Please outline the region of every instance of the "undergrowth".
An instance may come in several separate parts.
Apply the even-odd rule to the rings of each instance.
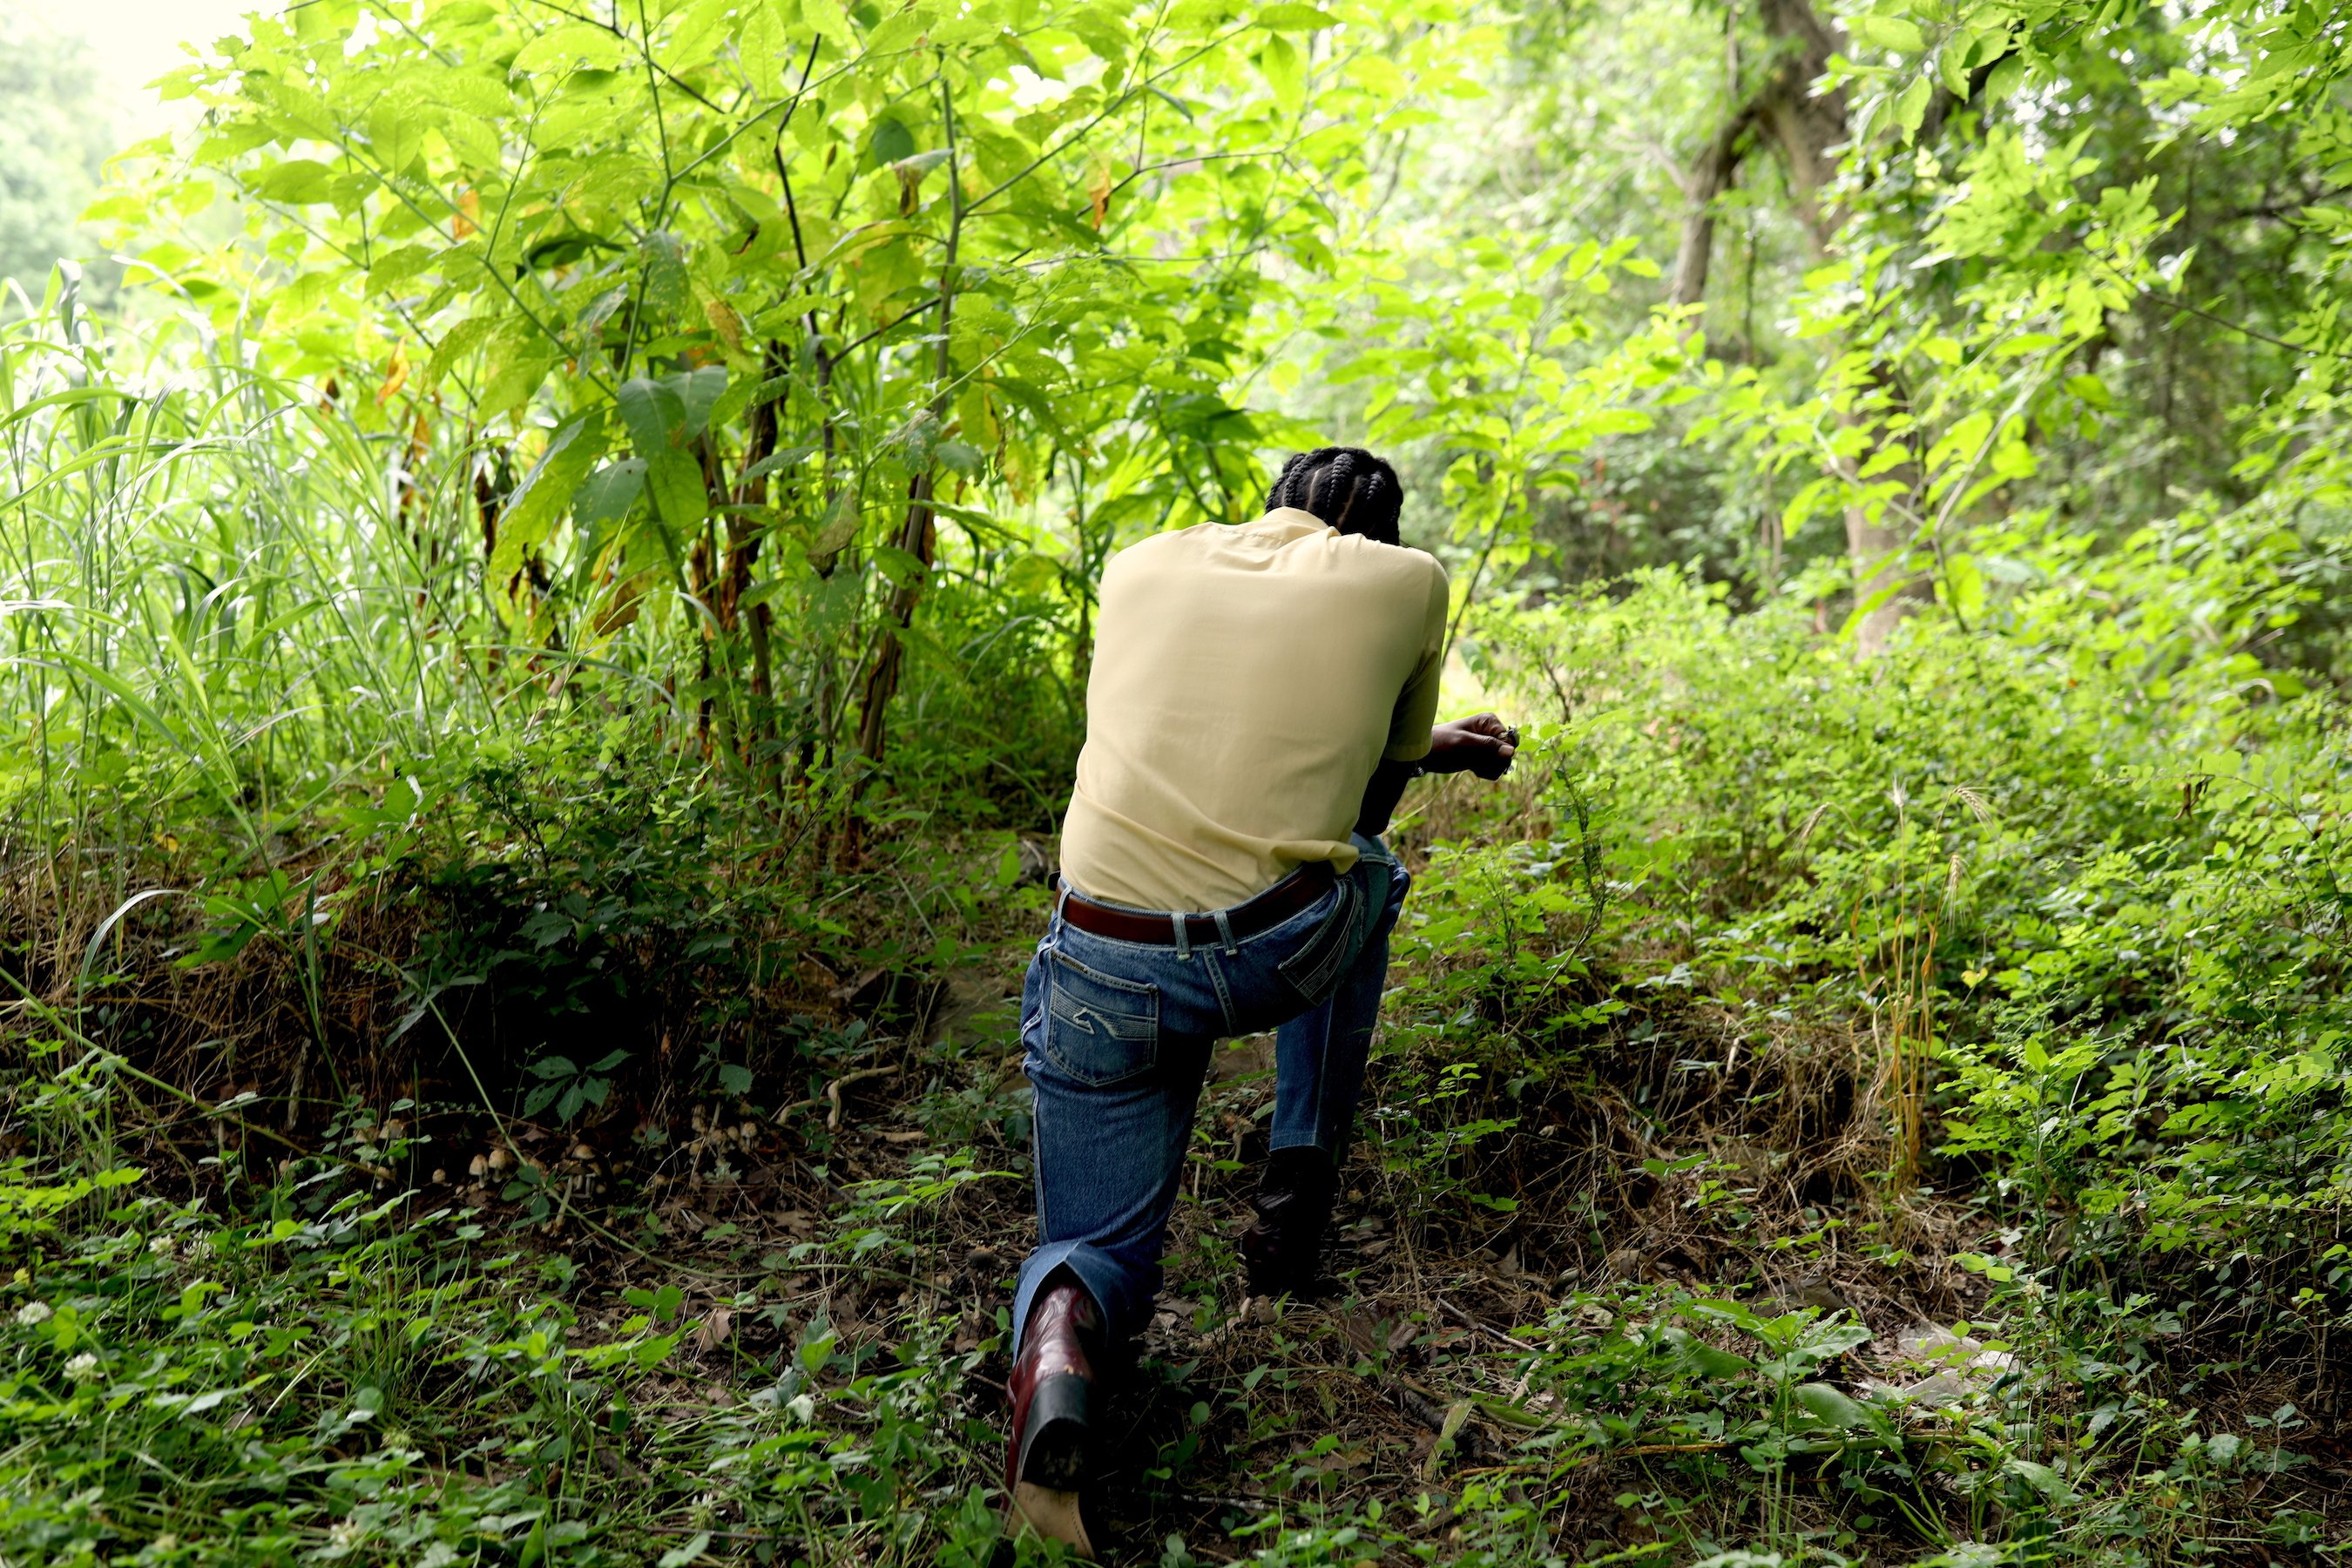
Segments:
[[[8,412],[7,723],[0,804],[0,1563],[454,1564],[994,1563],[1050,1555],[1003,1537],[999,1483],[1010,1282],[1030,1237],[1027,1107],[1007,1009],[1047,903],[1052,797],[1076,725],[1056,681],[993,704],[987,684],[1064,645],[1032,601],[948,593],[905,671],[903,725],[885,769],[731,747],[677,680],[698,634],[649,616],[590,650],[517,647],[476,574],[426,546],[472,527],[470,488],[383,485],[377,450],[332,405],[215,359],[201,377],[134,393],[94,345],[27,341],[40,395]],[[2317,521],[2253,510],[2165,522],[2101,548],[2031,519],[1976,543],[1998,584],[1968,627],[1924,612],[1864,660],[1788,597],[1735,615],[1722,591],[1667,572],[1468,617],[1464,657],[1528,739],[1505,789],[1420,785],[1396,836],[1416,875],[1321,1305],[1244,1298],[1233,1244],[1272,1103],[1265,1040],[1218,1051],[1171,1242],[1170,1286],[1118,1400],[1104,1507],[1121,1562],[1323,1563],[2315,1563],[2345,1550],[2347,1256],[2345,709],[2279,656],[2339,552]]]

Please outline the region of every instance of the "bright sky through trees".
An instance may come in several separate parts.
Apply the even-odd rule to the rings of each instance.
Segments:
[[[256,5],[247,0],[31,0],[26,8],[61,32],[85,38],[93,46],[111,88],[123,107],[125,132],[131,136],[144,135],[173,122],[172,107],[159,102],[145,84],[185,61],[183,41],[205,41],[235,28],[240,16],[252,10],[275,10],[275,5]]]

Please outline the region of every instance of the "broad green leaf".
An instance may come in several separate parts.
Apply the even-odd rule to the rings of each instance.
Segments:
[[[1305,89],[1301,58],[1297,47],[1278,33],[1268,37],[1257,55],[1259,68],[1277,101],[1287,104],[1297,102]]]
[[[522,406],[537,392],[557,363],[558,352],[530,321],[512,318],[502,323],[485,344],[485,376],[477,399],[477,414],[485,420]]]
[[[633,377],[617,390],[618,407],[636,451],[647,459],[686,445],[703,433],[710,413],[727,388],[728,374],[723,366],[710,366],[656,378]]]
[[[437,129],[453,152],[475,170],[495,170],[504,163],[504,146],[497,125],[492,120],[457,110],[446,110],[438,117]]]
[[[856,535],[863,518],[852,494],[845,492],[836,499],[815,537],[809,544],[807,552],[813,562],[829,559],[846,547]]]
[[[866,43],[867,49],[877,55],[906,49],[927,33],[929,20],[919,8],[910,7],[885,19],[868,37]]]
[[[736,52],[753,90],[764,99],[780,100],[792,90],[796,79],[793,47],[772,7],[754,4],[736,37]]]
[[[499,518],[496,548],[488,566],[488,579],[494,587],[506,584],[520,571],[527,555],[546,542],[600,452],[600,416],[577,416],[555,432]]]
[[[646,459],[670,449],[674,434],[682,434],[684,423],[683,401],[670,378],[633,377],[621,384],[616,393],[617,407],[637,453]]]
[[[430,270],[436,264],[436,251],[422,246],[411,245],[396,247],[380,254],[366,273],[365,289],[370,295],[395,293],[411,280]]]
[[[684,418],[683,439],[691,440],[704,433],[712,413],[728,388],[730,374],[723,365],[709,365],[687,372],[673,379],[679,383],[679,400]]]
[[[1316,7],[1291,0],[1277,0],[1277,3],[1261,7],[1253,18],[1257,26],[1277,32],[1310,32],[1337,25],[1337,18]]]
[[[1896,101],[1895,110],[1896,120],[1906,137],[1916,132],[1923,121],[1927,109],[1935,90],[1935,82],[1931,77],[1923,73],[1913,78]]]
[[[643,299],[647,310],[674,317],[684,310],[689,296],[689,279],[682,242],[674,232],[658,228],[646,234],[639,247],[644,271]]]
[[[682,71],[701,64],[723,43],[730,31],[731,16],[740,0],[698,0],[668,21],[665,41],[656,48],[656,56],[668,70]],[[748,37],[752,24],[745,24],[743,33]]]
[[[1754,1362],[1734,1352],[1724,1350],[1693,1337],[1685,1348],[1685,1357],[1691,1366],[1704,1376],[1718,1380],[1734,1378],[1754,1371]]]
[[[802,0],[799,8],[801,21],[829,44],[845,49],[853,48],[856,41],[846,13],[840,0]]]
[[[435,386],[448,370],[482,347],[499,327],[499,321],[493,316],[474,316],[462,321],[449,330],[436,346],[427,362],[423,380],[426,389]]]
[[[1924,48],[1924,37],[1916,25],[1904,18],[1862,11],[1848,16],[1845,20],[1848,32],[1856,41],[1873,47],[1905,55],[1915,55]]]
[[[293,159],[273,165],[252,182],[252,188],[264,198],[289,205],[306,205],[327,200],[335,172],[313,159]]]
[[[864,158],[866,167],[878,168],[896,163],[916,153],[917,145],[913,133],[902,121],[894,115],[886,115],[875,121],[869,131]]]
[[[1872,1430],[1875,1425],[1870,1413],[1860,1404],[1831,1384],[1815,1382],[1799,1385],[1791,1391],[1790,1397],[1802,1408],[1829,1425],[1849,1431]]]
[[[2011,1458],[2003,1462],[2001,1469],[2026,1481],[2052,1505],[2062,1506],[2074,1500],[2076,1494],[2064,1479],[2048,1466],[2029,1460]]]
[[[676,531],[698,525],[709,512],[709,496],[699,461],[691,452],[667,450],[647,456],[646,488],[658,518],[675,539]]]
[[[400,97],[388,96],[371,110],[368,120],[369,141],[379,168],[388,176],[401,174],[423,151],[425,127],[418,107]]]
[[[798,465],[822,448],[813,444],[802,444],[778,451],[751,466],[741,477],[747,481],[754,480]],[[947,447],[962,445],[951,442],[942,444],[939,454],[944,461]]]
[[[631,53],[627,45],[610,29],[584,22],[557,26],[531,40],[516,54],[510,68],[516,73],[525,75],[551,71],[563,72],[574,68],[613,69],[625,64]]]
[[[572,501],[574,519],[583,525],[610,521],[625,514],[644,489],[646,465],[643,458],[626,458],[600,468],[581,482]]]
[[[1974,626],[1981,620],[1987,602],[1987,585],[1985,577],[1973,555],[1955,552],[1945,562],[1945,583],[1951,609],[1967,624]]]

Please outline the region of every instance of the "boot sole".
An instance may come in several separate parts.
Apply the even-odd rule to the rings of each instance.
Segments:
[[[1089,1562],[1097,1561],[1097,1551],[1084,1519],[1079,1499],[1076,1492],[1054,1490],[1023,1481],[1014,1487],[1006,1521],[1008,1534],[1018,1536],[1024,1528],[1071,1548],[1076,1557]]]
[[[1076,1492],[1085,1484],[1091,1458],[1090,1425],[1092,1390],[1087,1379],[1070,1372],[1044,1378],[1032,1396],[1015,1482],[1055,1492]]]

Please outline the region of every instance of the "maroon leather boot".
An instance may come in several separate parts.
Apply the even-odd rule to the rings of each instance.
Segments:
[[[1055,1492],[1076,1492],[1084,1483],[1092,1454],[1090,1428],[1097,1356],[1101,1353],[1104,1326],[1101,1311],[1087,1289],[1067,1274],[1058,1274],[1038,1291],[1026,1320],[1024,1339],[1008,1382],[1013,1408],[1006,1484],[1014,1491],[1026,1485]]]

